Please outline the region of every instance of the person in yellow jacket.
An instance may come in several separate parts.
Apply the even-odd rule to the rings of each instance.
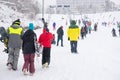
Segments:
[[[68,38],[68,39],[70,42],[71,49],[71,53],[78,53],[77,50],[77,44],[80,34],[80,29],[76,24],[75,20],[71,20],[70,25],[68,28],[67,32]]]

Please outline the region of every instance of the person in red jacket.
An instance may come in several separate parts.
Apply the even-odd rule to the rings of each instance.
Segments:
[[[48,67],[50,63],[50,59],[51,45],[51,41],[53,38],[53,37],[52,33],[50,33],[48,28],[43,28],[43,32],[44,33],[40,34],[38,41],[38,42],[42,47],[43,45],[43,49],[42,60],[42,68]]]

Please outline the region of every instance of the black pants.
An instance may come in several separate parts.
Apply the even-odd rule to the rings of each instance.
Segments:
[[[63,36],[62,35],[58,35],[57,42],[57,47],[59,44],[60,39],[61,41],[61,46],[63,46]]]
[[[71,52],[74,53],[74,52],[77,53],[77,41],[70,41],[71,48]]]
[[[42,61],[42,65],[46,63],[47,61],[49,65],[50,63],[50,54],[51,48],[47,47],[45,47],[43,48]]]

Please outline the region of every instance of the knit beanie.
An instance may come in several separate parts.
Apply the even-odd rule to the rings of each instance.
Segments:
[[[30,30],[34,30],[34,24],[33,23],[29,23],[29,28]]]
[[[20,19],[15,20],[12,24],[13,26],[15,24],[20,25],[21,23]]]

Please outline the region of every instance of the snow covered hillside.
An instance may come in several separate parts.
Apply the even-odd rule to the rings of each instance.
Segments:
[[[0,26],[4,26],[5,27],[9,26],[12,21],[13,23],[13,20],[17,19],[22,15],[20,13],[16,12],[4,5],[0,4]]]
[[[120,21],[119,18],[120,16],[118,15],[120,12],[112,12],[114,13],[93,14],[95,15],[89,14],[91,15],[85,15],[90,17],[88,18],[94,23],[99,21],[98,30],[97,32],[92,31],[92,33],[87,35],[87,37],[83,40],[79,39],[78,44],[78,50],[79,54],[72,54],[70,51],[70,44],[67,38],[66,32],[67,30],[68,25],[65,25],[67,20],[68,22],[69,20],[69,16],[65,15],[49,15],[50,19],[48,20],[49,22],[48,26],[51,32],[56,34],[56,33],[56,31],[53,31],[52,27],[52,23],[55,21],[57,24],[57,28],[61,25],[65,26],[64,27],[64,33],[65,33],[63,41],[64,41],[64,47],[56,46],[57,45],[52,45],[51,54],[51,62],[50,67],[46,69],[42,69],[41,61],[41,57],[42,55],[38,58],[37,56],[35,59],[35,67],[36,71],[33,77],[28,75],[26,76],[23,75],[22,70],[23,63],[23,59],[22,50],[20,53],[19,61],[18,66],[18,70],[16,71],[8,70],[6,66],[8,55],[3,52],[4,47],[3,43],[0,42],[0,79],[3,80],[48,80],[120,80],[120,39],[119,35],[116,37],[112,37],[111,33],[111,29],[114,27],[115,27],[117,31],[116,24],[114,26],[113,22],[117,21]],[[104,20],[108,22],[110,21],[111,24],[107,25],[107,27],[101,25],[101,22],[104,21]],[[39,37],[40,33],[42,32],[41,29],[39,29],[35,31],[38,37]],[[78,16],[74,16],[71,18],[77,19],[81,18],[81,16],[77,15]],[[5,23],[3,24],[7,25],[9,24]],[[3,19],[5,18],[6,20],[6,17],[3,17]],[[1,12],[0,12],[1,15],[3,13]],[[56,39],[57,39],[57,35],[56,35]]]
[[[36,55],[35,60],[35,68],[36,70],[34,76],[24,76],[22,72],[23,60],[23,55],[21,50],[20,55],[18,63],[18,70],[16,71],[8,70],[6,65],[8,56],[9,55],[1,51],[5,50],[4,49],[4,45],[0,41],[0,80],[120,80],[120,37],[118,32],[117,23],[118,22],[120,22],[120,12],[109,12],[107,13],[85,14],[81,15],[66,15],[58,14],[60,15],[54,14],[49,14],[45,15],[45,19],[48,23],[48,27],[50,30],[50,32],[54,33],[56,37],[56,41],[57,39],[56,30],[53,30],[53,25],[52,27],[53,22],[56,22],[56,29],[62,25],[63,25],[64,33],[65,33],[63,39],[64,43],[64,47],[53,45],[52,44],[51,55],[51,62],[50,67],[46,69],[42,69],[41,60],[42,55],[38,58]],[[98,32],[92,31],[92,33],[87,35],[87,37],[83,40],[79,37],[78,46],[78,50],[79,54],[72,54],[70,51],[70,43],[69,43],[67,35],[66,35],[69,24],[70,19],[74,19],[77,20],[85,18],[91,21],[92,23],[92,29],[94,24],[94,23],[98,22]],[[25,15],[19,13],[12,10],[6,6],[1,4],[0,5],[0,26],[4,26],[6,28],[10,26],[14,20],[18,19],[19,17],[21,20],[21,25],[24,26],[28,25],[29,22],[33,22],[36,25],[43,26],[43,25],[39,19],[40,19],[41,14],[36,16],[36,18],[34,21],[30,20],[27,19]],[[111,31],[113,27],[114,28],[115,28],[117,33],[117,37],[112,37]],[[38,38],[42,30],[42,29],[35,30]],[[108,23],[106,27],[102,25],[101,26],[102,22],[106,22]],[[83,23],[78,26],[83,26]],[[65,24],[68,23],[67,25]]]
[[[34,22],[38,26],[37,24],[41,23],[41,21],[38,20],[39,19],[39,17],[34,20],[30,20],[30,19],[28,19],[29,14],[23,14],[16,11],[15,11],[9,7],[3,4],[3,3],[0,3],[0,26],[2,26],[6,28],[9,27],[12,24],[13,21],[15,21],[16,19],[20,19],[21,20],[21,25],[24,27],[24,26],[28,26],[28,24],[29,22]],[[38,22],[39,21],[39,23]],[[36,19],[37,19],[37,20]],[[36,20],[36,21],[35,20]]]

